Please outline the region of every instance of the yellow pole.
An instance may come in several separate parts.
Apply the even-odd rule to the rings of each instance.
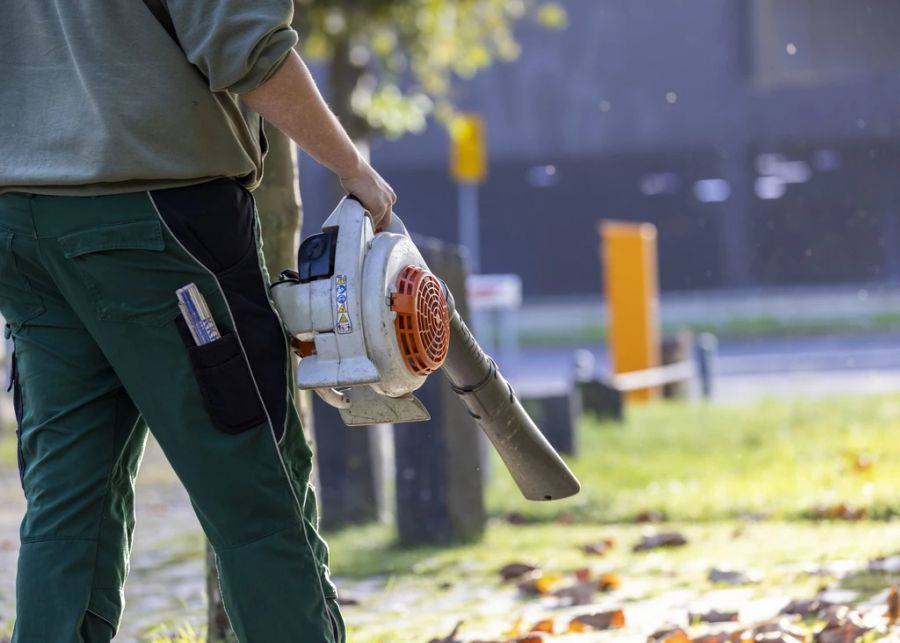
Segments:
[[[608,324],[608,342],[613,372],[618,374],[658,367],[661,360],[659,313],[656,227],[648,223],[632,223],[616,221],[601,221],[598,227],[601,237]],[[633,402],[654,400],[660,395],[659,387],[628,392],[626,399]]]

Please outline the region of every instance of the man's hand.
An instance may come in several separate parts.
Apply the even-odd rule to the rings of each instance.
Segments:
[[[292,51],[277,72],[260,86],[241,95],[242,99],[252,108],[295,141],[299,146],[339,177],[343,187],[359,199],[370,213],[377,228],[385,227],[391,223],[391,208],[397,197],[385,180],[363,159],[345,131],[323,100],[306,66],[297,54]]]
[[[371,215],[376,230],[389,226],[392,219],[392,206],[397,201],[397,196],[389,184],[366,162],[362,160],[358,171],[347,176],[340,176],[341,184],[348,192],[358,198]]]

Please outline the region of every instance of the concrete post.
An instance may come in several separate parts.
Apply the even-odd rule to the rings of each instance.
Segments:
[[[480,456],[482,436],[481,432],[442,376],[435,373],[417,394],[432,414],[432,420],[424,423],[394,425],[394,436],[396,477],[396,516],[400,543],[407,546],[464,542],[481,536],[486,526]],[[458,248],[445,245],[435,241],[416,239],[417,244],[430,268],[448,284],[456,299],[457,308],[465,319],[468,312],[465,299],[465,271],[463,255]]]
[[[385,448],[381,427],[347,427],[342,421],[338,411],[321,400],[317,395],[313,395],[313,431],[315,436],[319,499],[321,507],[321,522],[325,530],[377,521],[384,512],[384,496],[381,486],[383,478],[380,470]]]
[[[694,341],[692,332],[684,330],[673,336],[664,338],[661,350],[663,366],[692,360],[694,356]],[[681,380],[663,386],[663,396],[668,399],[689,399],[691,390],[691,380]]]
[[[565,387],[565,390],[556,391],[537,397],[523,397],[523,405],[549,442],[561,455],[577,455],[578,449],[578,424],[582,415],[582,400],[580,387],[574,385]]]

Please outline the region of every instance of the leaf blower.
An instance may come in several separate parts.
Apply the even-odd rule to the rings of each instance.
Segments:
[[[445,283],[430,271],[399,217],[394,216],[391,226],[376,232],[368,212],[354,197],[345,197],[323,225],[322,232],[304,240],[298,253],[298,271],[285,271],[272,287],[271,294],[300,360],[297,372],[297,385],[302,389],[315,391],[325,402],[338,409],[347,426],[426,421],[431,416],[414,394],[430,375],[441,369],[452,387],[496,449],[525,497],[531,500],[555,500],[575,495],[581,489],[578,481],[532,421],[492,359],[484,353],[455,308],[454,300]]]

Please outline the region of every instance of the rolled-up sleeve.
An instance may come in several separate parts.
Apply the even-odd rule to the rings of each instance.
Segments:
[[[168,0],[167,4],[179,42],[187,57],[207,78],[212,91],[228,91],[240,94],[254,89],[270,78],[279,68],[298,41],[298,34],[290,27],[293,14],[293,0]]]

